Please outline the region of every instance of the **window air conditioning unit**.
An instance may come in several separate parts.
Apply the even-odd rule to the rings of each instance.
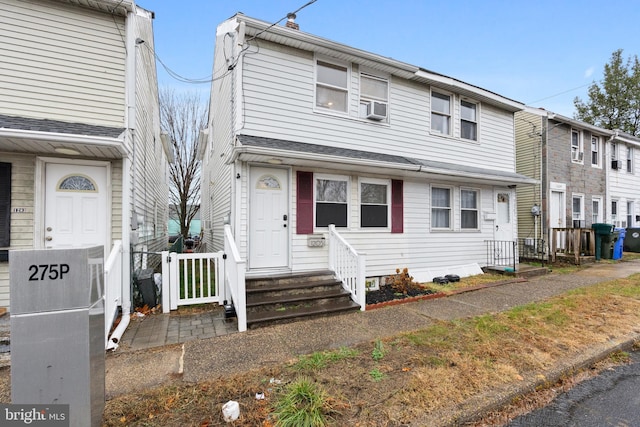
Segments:
[[[572,151],[572,161],[582,162],[583,160],[584,152]]]
[[[616,170],[620,169],[621,167],[621,161],[617,160],[612,160],[611,163],[611,169]]]
[[[376,120],[380,121],[386,119],[387,115],[387,103],[383,102],[374,101],[370,101],[367,105],[366,116],[369,119]]]

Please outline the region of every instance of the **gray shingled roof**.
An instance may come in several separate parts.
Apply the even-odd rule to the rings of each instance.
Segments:
[[[65,122],[56,120],[27,118],[14,116],[0,115],[0,128],[9,129],[57,133],[103,137],[118,138],[126,128],[91,125],[90,124]]]
[[[238,139],[242,145],[248,146],[274,149],[307,153],[328,155],[341,157],[380,161],[392,163],[415,165],[419,165],[412,159],[400,156],[363,151],[313,144],[305,143],[269,138],[244,135],[239,135]]]
[[[525,182],[532,182],[532,179],[518,173],[487,169],[423,159],[409,158],[407,157],[327,146],[269,138],[246,135],[239,135],[238,140],[243,146],[264,148],[295,152],[327,155],[346,158],[353,158],[386,162],[413,166],[413,171],[418,169],[414,167],[422,166],[427,169],[420,169],[424,172],[440,173],[445,172],[449,173],[454,172],[466,174],[473,174],[491,179],[504,179]]]

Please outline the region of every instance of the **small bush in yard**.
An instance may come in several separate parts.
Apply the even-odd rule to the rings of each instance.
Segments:
[[[287,386],[284,394],[276,401],[273,414],[276,416],[275,427],[316,427],[328,425],[328,415],[331,411],[326,392],[323,388],[308,377],[301,377]]]
[[[391,281],[390,285],[395,292],[405,294],[412,290],[416,290],[422,288],[420,284],[413,281],[413,277],[409,275],[408,268],[405,267],[402,271],[398,268],[395,276],[391,277]]]

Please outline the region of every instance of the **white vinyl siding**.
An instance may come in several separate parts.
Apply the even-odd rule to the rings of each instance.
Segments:
[[[0,0],[0,56],[2,63],[0,78],[3,82],[3,88],[0,92],[0,114],[80,122],[117,127],[124,125],[125,95],[125,73],[124,18],[56,2],[46,2],[30,0]]]
[[[392,147],[395,155],[422,158],[429,152],[429,158],[448,163],[513,172],[515,159],[513,114],[485,103],[478,110],[478,122],[481,127],[480,137],[473,150],[469,150],[469,141],[447,137],[445,144],[442,135],[429,133],[431,87],[390,75],[389,80],[389,125],[381,126],[379,122],[359,119],[360,101],[358,96],[350,96],[349,114],[329,114],[315,106],[315,58],[312,53],[276,45],[266,41],[260,41],[260,50],[255,54],[243,56],[242,69],[243,95],[241,104],[244,108],[244,122],[243,133],[328,146],[385,153]],[[350,94],[359,94],[359,68],[351,64]],[[460,135],[459,124],[454,120],[452,131],[454,135]],[[453,116],[458,118],[457,101],[452,101]],[[229,99],[220,97],[216,92],[217,99]]]

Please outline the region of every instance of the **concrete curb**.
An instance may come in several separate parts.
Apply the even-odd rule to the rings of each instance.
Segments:
[[[562,378],[575,372],[589,367],[616,352],[631,350],[636,343],[640,342],[640,333],[636,332],[608,343],[599,345],[586,351],[574,355],[567,360],[559,360],[557,364],[546,371],[536,374],[519,384],[510,384],[498,389],[493,389],[484,394],[478,395],[465,401],[457,408],[444,412],[432,414],[417,420],[412,420],[412,424],[447,427],[456,426],[463,426],[478,420],[488,413],[503,408],[516,398],[532,392],[541,387],[553,384]],[[545,379],[538,379],[541,374]]]

